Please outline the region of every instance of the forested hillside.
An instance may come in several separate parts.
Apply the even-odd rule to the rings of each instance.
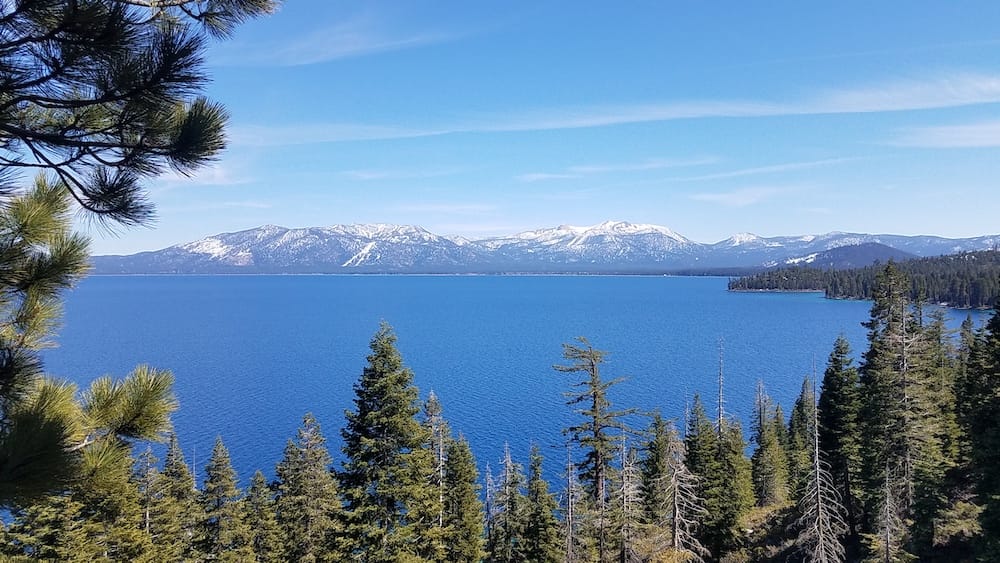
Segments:
[[[3,531],[3,554],[19,558],[76,561],[572,561],[982,561],[1000,558],[1000,401],[994,392],[1000,381],[1000,309],[984,328],[967,321],[954,338],[938,312],[927,316],[907,297],[911,283],[892,263],[875,274],[868,346],[856,364],[845,339],[835,341],[820,382],[806,379],[788,417],[767,395],[765,382],[759,382],[753,417],[747,430],[724,410],[724,375],[720,369],[718,403],[694,396],[686,413],[652,413],[640,428],[628,428],[625,421],[643,418],[631,408],[613,403],[614,390],[629,382],[602,374],[604,354],[584,339],[563,346],[563,359],[551,376],[566,380],[567,406],[579,416],[565,431],[569,456],[560,482],[543,480],[541,451],[507,452],[500,464],[480,475],[468,443],[446,422],[446,409],[432,393],[423,401],[396,347],[393,331],[384,324],[372,338],[367,364],[354,387],[354,407],[345,413],[340,456],[328,451],[318,418],[307,413],[268,483],[260,471],[241,492],[224,443],[218,441],[202,474],[192,471],[172,435],[164,462],[115,446],[157,437],[163,419],[176,405],[169,393],[169,374],[141,369],[122,382],[99,380],[82,397],[84,411],[114,430],[92,430],[78,477],[33,496],[5,496],[11,517]]]
[[[910,279],[909,299],[941,303],[960,308],[990,308],[1000,296],[1000,251],[991,250],[964,253],[899,262],[897,266]],[[872,299],[876,276],[883,266],[876,264],[862,268],[842,270],[825,270],[801,266],[771,270],[730,280],[728,289],[742,291],[767,290],[790,291],[824,291],[828,298]]]

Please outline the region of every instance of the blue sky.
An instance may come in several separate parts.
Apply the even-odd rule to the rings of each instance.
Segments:
[[[421,225],[436,233],[476,238],[562,224],[589,225],[610,219],[665,225],[695,241],[714,242],[741,231],[767,236],[845,231],[966,236],[1000,233],[1000,3],[996,2],[657,2],[611,3],[583,2],[340,2],[289,0],[275,15],[243,26],[232,40],[213,44],[206,63],[213,79],[207,93],[230,110],[229,148],[216,163],[189,179],[165,175],[150,184],[159,219],[153,229],[131,229],[114,237],[92,229],[94,253],[132,253],[269,223],[290,227],[377,222]]]

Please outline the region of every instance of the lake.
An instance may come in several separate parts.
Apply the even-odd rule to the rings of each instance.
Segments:
[[[352,407],[353,385],[364,367],[370,339],[383,319],[395,327],[401,352],[424,398],[431,389],[439,396],[452,429],[468,438],[482,470],[488,461],[496,468],[505,441],[525,464],[531,442],[543,445],[548,475],[556,475],[566,455],[561,429],[575,420],[562,395],[575,379],[551,368],[562,361],[560,345],[582,335],[608,354],[603,376],[628,378],[609,392],[615,406],[661,411],[667,417],[682,418],[686,401],[699,392],[714,411],[721,341],[727,411],[747,422],[758,378],[788,414],[805,376],[822,370],[838,333],[850,339],[856,359],[863,350],[869,302],[827,300],[817,293],[729,293],[724,278],[631,276],[204,276],[118,277],[90,277],[66,295],[64,323],[58,338],[60,347],[44,352],[47,372],[84,384],[101,375],[123,376],[140,362],[174,371],[180,408],[173,419],[188,460],[203,469],[216,435],[222,435],[244,484],[258,467],[269,476],[306,412],[313,412],[323,426],[334,458],[338,460],[344,409]],[[957,311],[951,318],[958,324],[966,313]],[[973,313],[980,323],[987,313]]]

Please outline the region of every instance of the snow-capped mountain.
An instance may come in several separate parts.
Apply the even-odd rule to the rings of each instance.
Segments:
[[[225,233],[155,251],[126,256],[97,256],[93,258],[94,273],[372,273],[631,272],[639,273],[726,268],[755,268],[794,263],[810,263],[809,258],[837,248],[858,245],[883,245],[906,255],[927,256],[1000,247],[1000,235],[963,239],[922,236],[879,235],[845,233],[767,238],[744,232],[712,244],[697,243],[663,226],[610,221],[587,227],[561,226],[478,240],[437,235],[417,226],[380,224],[344,225],[292,229],[271,225],[233,233]]]
[[[575,270],[581,267],[604,270],[606,266],[641,265],[681,261],[700,245],[662,226],[608,221],[590,227],[562,226],[525,232],[506,237],[498,237],[475,241],[477,245],[492,252],[495,259],[523,266],[545,267],[560,266]]]

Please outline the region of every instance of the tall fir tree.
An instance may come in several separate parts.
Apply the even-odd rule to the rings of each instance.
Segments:
[[[852,541],[856,541],[860,515],[860,507],[857,490],[859,486],[860,451],[859,420],[861,403],[857,370],[852,367],[849,342],[841,335],[836,340],[825,369],[818,404],[818,426],[820,450],[826,454],[830,474],[836,489],[840,492],[845,511],[844,518]]]
[[[443,541],[445,548],[444,561],[459,563],[475,563],[483,560],[486,555],[484,537],[484,519],[483,508],[479,495],[478,475],[474,459],[468,443],[463,437],[448,440],[444,473],[444,517],[443,522],[444,534]]]
[[[787,456],[791,497],[796,500],[800,499],[811,469],[811,462],[812,442],[809,428],[814,415],[816,404],[812,380],[806,376],[802,383],[801,389],[789,417]]]
[[[874,514],[885,505],[882,496],[892,490],[894,506],[903,525],[902,544],[909,551],[919,555],[930,549],[935,518],[941,502],[937,492],[943,483],[945,459],[942,438],[946,433],[941,416],[942,408],[934,404],[942,398],[933,395],[934,375],[927,361],[929,342],[920,309],[913,308],[908,300],[909,281],[891,262],[877,276],[870,319],[867,323],[869,347],[861,367],[861,382],[863,393],[862,416],[862,480],[865,486],[865,505],[871,522],[875,522]]]
[[[249,538],[249,544],[252,556],[248,560],[254,561],[258,563],[279,563],[283,561],[283,548],[286,541],[281,532],[276,516],[275,500],[262,472],[258,470],[253,476],[245,498],[242,504],[244,522],[250,532]]]
[[[705,515],[698,530],[698,541],[717,556],[721,556],[723,550],[731,544],[731,533],[724,518],[726,495],[725,489],[729,486],[729,476],[725,475],[720,453],[722,448],[719,434],[707,415],[699,395],[694,396],[685,439],[688,468],[697,478],[698,482],[697,496],[704,500]]]
[[[542,475],[543,458],[540,448],[537,444],[533,444],[530,452],[527,491],[525,525],[523,535],[524,553],[526,560],[541,563],[554,563],[559,562],[563,552],[563,545],[559,532],[559,523],[556,517],[558,506],[555,496],[548,491],[548,483]]]
[[[359,380],[355,385],[354,409],[346,412],[346,426],[342,429],[344,461],[339,475],[348,511],[346,537],[348,541],[347,552],[349,556],[362,556],[368,561],[392,561],[403,553],[433,558],[440,543],[427,541],[430,527],[435,526],[440,510],[438,489],[429,485],[436,471],[435,456],[430,450],[431,432],[415,418],[419,411],[417,390],[413,383],[413,374],[403,363],[395,344],[396,338],[389,324],[383,323],[370,342],[371,354]]]
[[[568,427],[563,431],[584,450],[584,458],[579,465],[580,479],[595,509],[597,521],[596,540],[599,560],[603,561],[611,556],[609,536],[610,531],[606,525],[609,494],[608,483],[612,475],[619,437],[628,431],[624,420],[634,409],[614,410],[607,393],[610,388],[621,382],[623,378],[604,380],[600,373],[600,365],[604,362],[605,352],[593,348],[585,338],[578,337],[579,345],[563,344],[563,356],[570,364],[553,366],[555,370],[563,373],[582,374],[582,379],[573,385],[582,390],[565,393],[568,405],[585,420],[581,423]]]
[[[157,552],[166,560],[186,560],[195,557],[194,545],[197,525],[197,493],[194,480],[176,436],[174,433],[170,437],[162,471],[155,482],[156,494],[150,501],[150,510],[149,525]]]
[[[774,429],[773,418],[774,405],[764,389],[763,382],[759,380],[755,396],[753,420],[752,428],[754,433],[753,438],[756,448],[751,459],[752,473],[755,495],[760,506],[782,505],[788,501],[789,478],[786,453]]]
[[[492,500],[492,512],[488,526],[490,532],[487,538],[488,561],[510,563],[525,560],[523,540],[526,526],[527,502],[524,492],[526,481],[522,465],[514,461],[509,446],[505,443],[500,475],[494,479],[495,488]]]
[[[199,552],[207,559],[225,561],[247,561],[253,556],[250,541],[251,530],[246,525],[243,516],[241,493],[237,485],[237,476],[232,466],[229,454],[221,438],[217,436],[210,459],[205,469],[206,478],[198,499],[203,511],[199,524],[198,543]]]
[[[344,558],[334,541],[341,530],[339,526],[342,516],[336,481],[330,470],[331,459],[319,424],[312,414],[306,414],[296,440],[287,442],[283,457],[277,466],[278,494],[276,505],[277,519],[286,540],[284,558],[290,561],[339,561]]]
[[[964,384],[964,402],[970,411],[963,417],[971,448],[971,472],[975,480],[979,501],[983,508],[980,518],[981,533],[977,542],[977,554],[983,561],[1000,560],[1000,395],[997,391],[1000,387],[1000,303],[998,303],[992,316],[971,347],[967,379]]]

